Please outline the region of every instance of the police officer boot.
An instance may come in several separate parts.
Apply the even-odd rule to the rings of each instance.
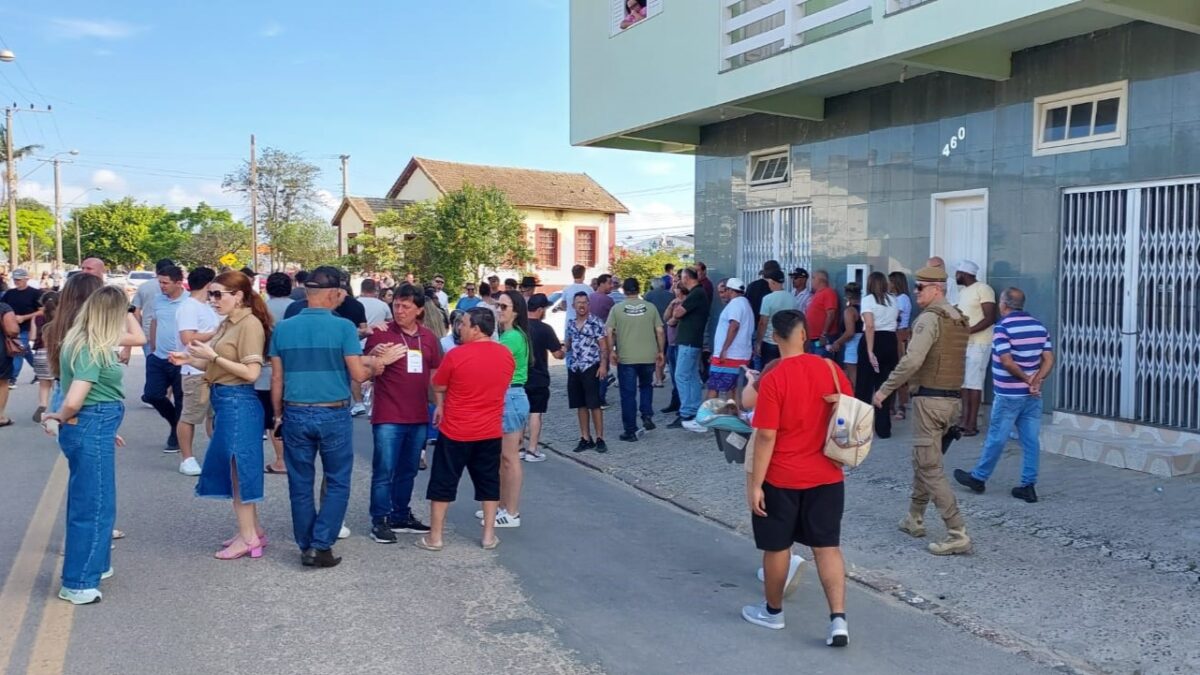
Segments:
[[[899,524],[899,530],[917,538],[925,537],[926,531],[923,521],[923,512],[916,511],[915,508],[910,508],[909,512],[903,520]]]
[[[933,542],[928,545],[929,551],[935,555],[950,555],[966,553],[970,551],[971,547],[971,541],[966,532],[965,525],[964,527],[948,529],[946,539],[940,542]]]

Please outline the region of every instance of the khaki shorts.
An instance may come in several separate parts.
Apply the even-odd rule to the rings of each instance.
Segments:
[[[209,392],[209,385],[205,380],[205,376],[201,374],[182,376],[183,404],[180,421],[194,426],[203,424],[207,418],[211,417],[211,412]]]
[[[991,364],[991,347],[987,344],[968,344],[966,350],[964,378],[962,388],[972,390],[983,390],[988,369]]]

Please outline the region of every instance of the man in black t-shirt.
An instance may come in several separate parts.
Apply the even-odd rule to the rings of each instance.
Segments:
[[[532,348],[532,356],[525,389],[529,401],[530,411],[527,427],[529,438],[528,448],[521,453],[521,459],[530,462],[540,462],[545,460],[545,456],[538,448],[542,423],[542,416],[547,410],[550,393],[550,378],[548,368],[548,355],[553,354],[558,360],[564,357],[564,349],[553,329],[543,322],[546,310],[551,304],[546,295],[537,292],[529,298],[527,305],[529,324],[529,337]]]
[[[667,428],[683,428],[700,433],[707,432],[705,428],[693,421],[703,396],[700,374],[701,353],[710,310],[710,302],[696,270],[692,268],[685,268],[681,274],[681,282],[687,293],[683,302],[675,308],[672,318],[677,322],[676,343],[677,348],[676,365],[676,381],[681,403],[678,417]]]
[[[32,354],[29,349],[29,332],[34,318],[41,313],[41,304],[40,300],[42,291],[29,285],[29,279],[27,271],[21,267],[12,271],[13,287],[4,292],[1,300],[12,308],[19,326],[19,339],[26,349],[22,357],[14,358],[8,384],[10,389],[15,388],[24,360],[33,366]]]

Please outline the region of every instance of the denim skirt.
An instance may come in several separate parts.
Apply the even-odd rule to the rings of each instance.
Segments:
[[[211,388],[210,400],[213,411],[213,435],[205,456],[196,491],[197,497],[233,499],[233,477],[236,470],[240,501],[246,503],[261,502],[264,494],[263,474],[264,466],[262,435],[263,431],[263,409],[252,384],[238,385],[213,384]]]

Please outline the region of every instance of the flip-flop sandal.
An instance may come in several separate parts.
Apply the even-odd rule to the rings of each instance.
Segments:
[[[14,422],[11,418],[7,418],[5,422],[1,423],[0,424],[0,428],[5,427],[11,426],[15,423]]]
[[[286,474],[287,472],[286,470],[280,471],[274,469],[271,465],[267,465],[264,470],[264,473],[271,474]]]
[[[427,551],[438,552],[444,548],[444,544],[435,545],[429,544],[424,536],[422,536],[414,542],[415,546]]]
[[[481,545],[484,550],[492,550],[496,548],[500,543],[500,538],[496,536],[489,542],[481,542]]]

